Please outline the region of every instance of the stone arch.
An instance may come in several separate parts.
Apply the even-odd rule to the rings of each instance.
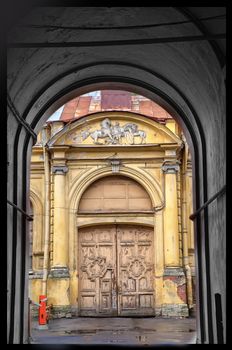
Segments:
[[[70,259],[69,264],[70,272],[75,271],[77,262],[75,250],[77,246],[76,224],[77,226],[76,216],[78,209],[79,203],[84,192],[89,186],[99,179],[109,176],[112,176],[112,167],[108,166],[97,169],[90,169],[88,173],[84,172],[76,181],[73,185],[70,191],[69,201],[70,205],[69,209],[69,255]],[[127,167],[121,166],[118,174],[132,179],[139,183],[145,190],[148,194],[152,202],[155,213],[163,209],[165,204],[164,201],[164,196],[163,192],[158,183],[154,178],[150,178],[149,174],[144,171],[140,169],[140,171]],[[158,221],[162,216],[162,212],[159,216]],[[156,222],[156,214],[154,219]]]
[[[118,175],[122,175],[131,178],[140,184],[146,191],[149,195],[153,205],[154,210],[157,211],[164,207],[164,196],[161,188],[157,181],[152,178],[150,178],[149,174],[140,169],[140,171],[126,167],[122,166],[117,174]],[[72,187],[69,198],[70,208],[73,210],[77,210],[81,198],[85,190],[93,183],[97,180],[104,177],[109,176],[113,176],[111,167],[108,166],[93,170],[91,169],[87,173],[85,172],[80,178]]]
[[[37,194],[35,189],[31,187],[30,188],[30,192],[29,196],[31,201],[32,201],[33,207],[37,210],[39,214],[43,215],[43,207],[42,202],[39,195]]]
[[[83,193],[80,199],[78,207],[78,213],[91,212],[99,212],[106,211],[109,213],[122,212],[126,212],[151,211],[153,208],[151,199],[145,188],[138,183],[138,181],[133,181],[130,177],[126,177],[118,174],[114,174],[114,175],[103,177],[93,182]]]
[[[166,93],[158,91],[159,90],[152,85],[144,83],[143,77],[141,81],[133,78],[115,77],[109,77],[92,78],[92,85],[89,80],[90,79],[80,81],[78,82],[80,89],[72,87],[72,91],[73,95],[61,91],[58,95],[63,97],[56,96],[56,99],[50,98],[51,91],[48,91],[48,96],[42,96],[36,107],[31,109],[30,118],[34,115],[31,125],[37,131],[47,118],[51,111],[49,107],[53,105],[54,111],[61,104],[68,100],[79,93],[79,94],[104,87],[111,85],[113,80],[114,86],[120,89],[125,89],[131,91],[137,92],[151,99],[160,104],[167,109],[169,113],[176,117],[177,121],[182,120],[182,125],[184,124],[188,139],[192,148],[195,152],[194,154],[196,163],[203,161],[198,158],[199,153],[203,155],[201,135],[199,131],[197,122],[194,118],[194,113],[186,102],[181,94],[179,95],[172,86],[171,88],[172,92],[170,92],[170,86],[167,87],[167,91]],[[20,134],[19,132],[17,141],[18,145],[23,144],[22,148],[24,152],[22,156],[24,160],[22,167],[26,173],[27,159],[27,151],[29,154],[32,143],[29,135],[25,135],[25,130]],[[199,193],[202,197],[204,185],[201,182],[207,177],[196,175],[196,187]],[[69,225],[70,225],[75,227],[75,221],[72,215],[69,219]],[[74,265],[69,263],[70,271],[71,275],[74,271]],[[202,168],[200,163],[200,167],[196,168],[197,171],[204,172],[204,167]],[[69,241],[69,252],[72,248],[72,238]],[[174,100],[168,96],[169,91]],[[49,103],[45,101],[47,97],[49,97]],[[43,106],[37,111],[38,105]],[[201,198],[195,197],[197,201]],[[87,90],[83,91],[82,86]],[[61,95],[65,93],[65,98]],[[191,121],[188,119],[191,115]],[[158,82],[157,86],[161,86]],[[24,199],[26,204],[26,196]],[[55,92],[51,94],[54,96]],[[159,82],[163,85],[163,82]],[[163,88],[165,90],[164,85]]]

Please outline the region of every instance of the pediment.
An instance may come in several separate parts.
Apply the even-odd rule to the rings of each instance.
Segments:
[[[106,113],[90,115],[64,127],[62,130],[52,137],[48,143],[48,146],[59,146],[57,145],[78,147],[91,146],[95,147],[102,146],[124,146],[145,145],[163,144],[168,143],[180,145],[182,141],[172,131],[165,126],[145,117],[136,114],[112,112]]]

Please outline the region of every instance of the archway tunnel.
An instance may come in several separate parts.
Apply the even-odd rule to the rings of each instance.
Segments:
[[[200,208],[218,193],[224,194],[225,178],[225,103],[224,70],[208,40],[170,43],[123,45],[123,50],[117,46],[87,45],[82,47],[67,45],[62,45],[55,47],[35,47],[36,43],[25,50],[20,33],[17,38],[20,48],[11,44],[9,48],[8,117],[8,233],[8,339],[9,343],[28,343],[28,329],[27,314],[28,310],[27,275],[29,259],[29,233],[28,216],[23,215],[29,211],[29,168],[32,146],[41,127],[52,113],[72,98],[94,90],[114,89],[130,91],[145,96],[163,107],[176,119],[183,129],[190,148],[193,161],[193,197],[194,212]],[[198,342],[205,343],[219,343],[225,336],[225,196],[221,195],[195,217],[195,241],[197,252],[197,270],[198,280],[197,287],[199,300],[197,312],[198,326],[197,330]],[[117,24],[119,11],[124,21],[129,13],[133,14],[130,21],[138,24],[143,19],[147,24],[151,12],[156,22],[173,19],[177,14],[180,20],[186,19],[184,13],[173,8],[160,8],[142,9],[139,19],[133,17],[141,8],[109,8],[103,8],[101,20],[107,23],[109,12],[113,21]],[[43,13],[42,30],[39,34],[39,39],[47,39],[49,32],[45,25],[50,12],[65,23],[74,21],[72,11],[68,7],[63,14],[61,8],[48,8],[39,7],[33,9],[30,20],[39,13]],[[84,12],[94,27],[96,19],[95,8],[73,8],[77,18],[81,19]],[[175,32],[187,36],[200,30],[193,21],[190,27],[183,27]],[[85,38],[104,40],[102,32],[94,35],[89,32]],[[218,319],[218,295],[220,296],[221,320]],[[106,32],[109,41],[117,37],[115,33]],[[31,27],[25,37],[30,42]],[[163,35],[167,35],[170,31],[164,26]],[[54,39],[59,41],[59,36],[55,30]],[[26,23],[31,24],[26,15]],[[131,31],[126,37],[130,39]],[[71,42],[72,33],[68,38]],[[62,38],[64,44],[66,39]]]

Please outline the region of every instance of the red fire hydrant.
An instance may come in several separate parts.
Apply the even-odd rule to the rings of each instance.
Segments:
[[[47,297],[44,295],[40,295],[39,298],[39,305],[40,303],[39,312],[39,325],[46,325],[47,323],[47,318],[46,305]]]

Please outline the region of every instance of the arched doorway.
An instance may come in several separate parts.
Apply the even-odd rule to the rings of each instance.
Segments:
[[[103,65],[106,76],[98,76],[99,68],[97,64],[95,73],[91,72],[91,78],[88,77],[74,84],[70,78],[65,81],[60,79],[52,98],[46,88],[28,106],[26,115],[31,126],[34,130],[38,131],[51,112],[57,109],[63,102],[68,100],[73,96],[89,91],[108,87],[124,89],[131,91],[135,91],[145,95],[164,106],[181,122],[189,142],[192,152],[194,168],[194,208],[197,208],[207,200],[207,180],[205,135],[197,114],[187,97],[178,88],[161,77],[158,78],[155,73],[150,71],[149,74],[153,74],[158,79],[150,79],[145,75],[148,73],[145,68],[143,71],[145,73],[141,80],[134,79],[135,74],[131,73],[139,67],[131,67],[130,73],[118,72],[116,76],[112,76],[112,71],[106,72],[106,65]],[[198,333],[204,340],[205,332],[209,335],[212,324],[211,304],[206,302],[210,296],[210,283],[208,225],[207,220],[204,216],[196,220],[196,237],[198,265],[198,282],[197,287],[199,304],[198,319],[201,325],[198,329]],[[14,202],[22,204],[22,208],[26,209],[27,205],[27,190],[28,184],[26,175],[28,170],[28,160],[30,157],[30,147],[33,143],[30,140],[30,133],[27,134],[20,125],[17,130],[14,146],[14,182]],[[27,314],[26,295],[22,281],[20,292],[16,291],[14,275],[16,267],[12,267],[12,287],[13,299],[11,299],[11,318],[14,319],[14,308],[15,302],[21,300],[20,307],[21,323],[15,324],[11,322],[11,335],[16,328],[23,338],[23,334],[27,334],[26,326],[18,327],[18,324],[26,325],[23,321],[23,315]],[[26,256],[22,254],[21,249],[24,253],[26,239],[25,232],[26,222],[22,220],[14,209],[14,222],[18,221],[22,231],[20,238],[15,235],[12,241],[12,246],[13,252],[12,257],[13,261],[19,260],[23,272],[27,262],[21,258]],[[23,196],[18,197],[17,188],[22,189]],[[22,171],[25,176],[21,178],[17,177],[18,171]],[[25,273],[22,273],[20,278],[24,281]],[[14,224],[14,234],[18,229]],[[16,245],[17,239],[20,239],[20,244]],[[120,72],[121,65],[116,66]],[[18,161],[22,156],[23,162]],[[58,88],[59,93],[55,94]],[[40,104],[39,112],[37,108]],[[203,274],[206,270],[209,272]]]
[[[78,213],[92,216],[96,221],[96,225],[78,228],[79,302],[79,316],[139,316],[155,315],[154,304],[154,247],[153,243],[154,227],[145,226],[140,221],[139,214],[146,213],[154,214],[152,203],[147,193],[142,186],[132,179],[121,176],[109,176],[96,181],[85,191],[80,201]],[[108,213],[108,223],[103,225],[98,217],[99,213]],[[122,214],[124,220],[118,220]],[[104,216],[101,221],[104,222]],[[135,224],[131,224],[134,220]]]
[[[65,101],[68,101],[72,96],[76,96],[79,92],[77,91],[86,92],[96,89],[107,88],[105,87],[125,89],[131,91],[139,92],[149,97],[152,96],[152,99],[157,102],[166,107],[172,114],[178,118],[178,114],[175,109],[174,110],[175,106],[180,113],[179,118],[183,117],[184,121],[186,117],[174,103],[174,108],[173,107],[169,97],[162,94],[161,93],[162,97],[156,94],[159,92],[154,88],[152,86],[147,86],[141,82],[135,80],[133,85],[131,84],[133,79],[121,78],[119,79],[125,81],[123,83],[112,77],[109,78],[110,82],[96,83],[92,85],[84,85],[88,82],[83,81],[79,84],[81,85],[80,90],[75,89],[65,95],[65,98],[62,97],[59,102],[51,99],[49,103],[44,105],[45,110],[43,107],[36,116],[32,125],[36,126],[37,131],[51,113],[51,110],[55,111],[54,110]],[[193,134],[193,140],[190,136],[188,130],[184,127],[186,131],[188,140],[190,142],[190,146],[195,147],[196,153],[193,153],[193,160],[196,160],[196,155],[198,152],[198,147],[202,144],[197,142],[193,130],[190,126],[190,130]],[[24,146],[25,151],[29,144],[30,136],[26,135]],[[24,163],[23,163],[25,173],[27,170],[27,158],[24,157]],[[199,180],[199,177],[195,177],[195,181]],[[25,311],[27,310],[27,306],[25,303]],[[98,80],[98,79],[93,78],[93,81]],[[145,89],[145,85],[147,89],[149,87],[149,91]],[[26,188],[26,183],[24,183],[24,188]],[[104,78],[104,80],[108,80],[108,78]],[[103,79],[99,78],[100,82]],[[200,185],[196,182],[195,185]],[[168,104],[168,100],[171,104]],[[49,104],[51,108],[48,108]],[[199,135],[197,132],[197,138]],[[24,156],[27,154],[24,152]],[[195,199],[199,199],[197,196]],[[26,196],[25,199],[25,204],[26,202]],[[129,83],[124,83],[127,81]],[[28,156],[31,154],[29,152]]]

